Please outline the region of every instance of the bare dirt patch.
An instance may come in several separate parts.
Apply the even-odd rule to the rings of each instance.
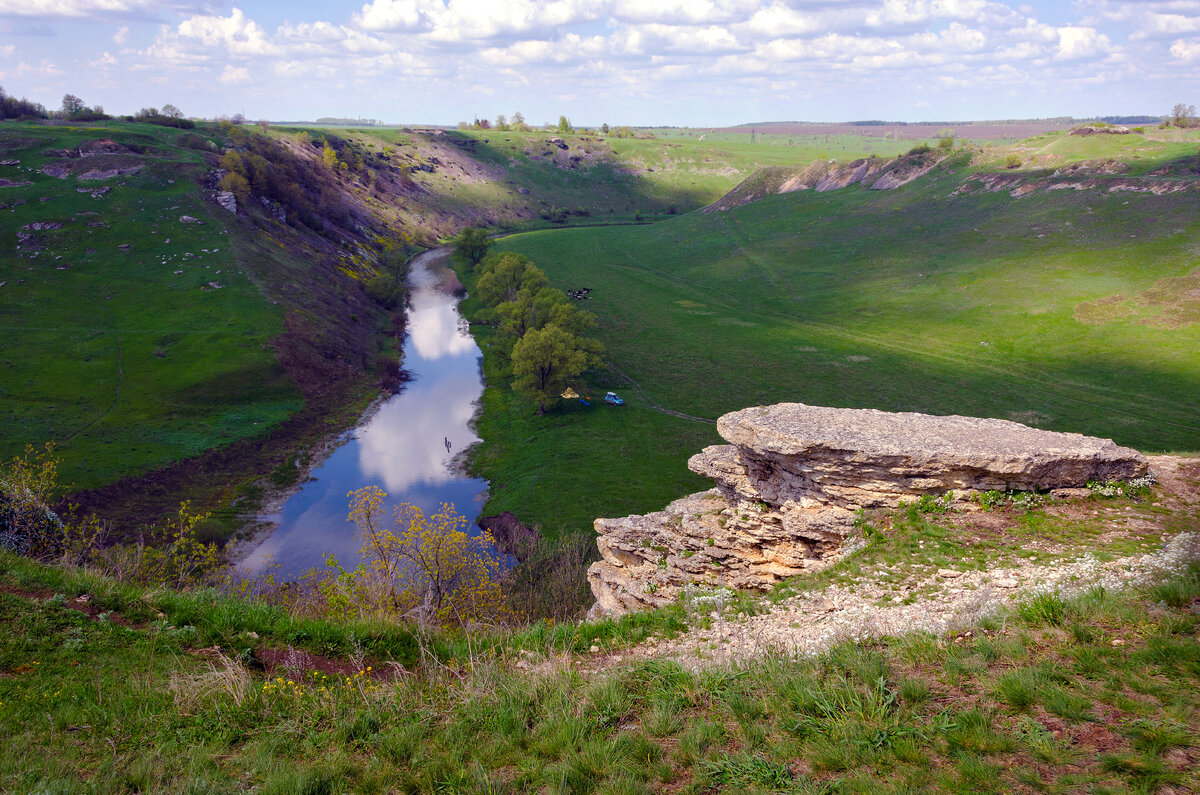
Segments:
[[[1128,306],[1128,298],[1121,294],[1114,295],[1079,304],[1075,308],[1074,313],[1076,320],[1089,325],[1098,325],[1118,321],[1134,313],[1133,309]]]
[[[1200,268],[1184,276],[1166,278],[1155,282],[1135,299],[1139,304],[1150,307],[1162,308],[1161,314],[1138,321],[1148,325],[1176,329],[1200,322]]]

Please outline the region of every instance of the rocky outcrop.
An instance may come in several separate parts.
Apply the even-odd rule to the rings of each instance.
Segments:
[[[891,159],[873,157],[859,159],[843,164],[832,161],[814,161],[804,168],[774,167],[761,168],[716,202],[702,210],[702,212],[723,211],[756,201],[766,196],[806,190],[821,192],[843,189],[852,185],[859,185],[876,190],[892,190],[903,186],[927,173],[943,159],[943,154],[927,151],[922,153],[910,154]]]
[[[688,460],[689,469],[716,481],[716,488],[677,500],[658,513],[594,521],[602,560],[589,567],[589,582],[597,601],[593,616],[671,603],[688,586],[764,589],[785,577],[819,570],[839,558],[859,508],[893,507],[925,495],[946,495],[967,504],[973,492],[992,490],[1041,491],[1084,487],[1090,481],[1132,479],[1147,473],[1146,457],[1106,439],[1040,430],[1006,420],[782,404],[744,409],[719,418],[718,431],[729,444],[708,447]]]

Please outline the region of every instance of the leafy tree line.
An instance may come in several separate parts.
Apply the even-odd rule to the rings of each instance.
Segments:
[[[602,344],[584,334],[596,323],[594,316],[575,307],[563,291],[550,286],[545,274],[526,257],[511,252],[489,253],[490,241],[482,229],[467,229],[455,240],[455,251],[474,265],[475,294],[487,307],[477,319],[494,327],[497,332],[495,344],[497,351],[511,362],[514,392],[537,403],[539,415],[558,405],[561,393],[586,371],[599,364]]]

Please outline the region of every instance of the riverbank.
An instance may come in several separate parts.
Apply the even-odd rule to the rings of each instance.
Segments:
[[[475,517],[487,491],[487,482],[457,472],[461,453],[479,440],[471,428],[483,387],[479,374],[479,350],[457,310],[461,285],[446,267],[447,249],[432,249],[411,258],[408,270],[408,318],[401,360],[408,377],[402,390],[376,402],[352,429],[337,436],[326,448],[327,455],[314,461],[304,480],[290,493],[280,493],[272,512],[252,540],[236,549],[238,563],[252,571],[262,571],[267,565],[278,565],[283,576],[294,576],[323,565],[330,553],[349,569],[360,559],[354,526],[347,521],[347,493],[371,485],[388,492],[391,504],[411,503],[430,516],[443,503],[454,504],[462,516]]]

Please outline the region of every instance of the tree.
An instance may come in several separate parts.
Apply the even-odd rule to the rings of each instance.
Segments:
[[[336,171],[339,164],[338,154],[327,140],[324,144],[322,152],[322,159],[325,165],[331,170]]]
[[[63,95],[62,102],[62,111],[64,115],[71,116],[80,113],[85,110],[85,105],[82,99],[70,93]]]
[[[162,115],[174,119],[179,119],[183,117],[183,114],[180,109],[172,104],[168,103],[163,106],[161,111]]]
[[[532,294],[549,284],[544,272],[532,264],[529,258],[508,251],[488,257],[482,264],[480,275],[475,286],[477,296],[487,305],[495,307],[505,302],[514,300],[522,289],[529,290]]]
[[[489,532],[474,537],[469,534],[470,520],[458,514],[453,505],[443,503],[439,512],[427,518],[418,507],[404,503],[394,508],[390,525],[384,522],[383,503],[388,495],[377,487],[366,487],[350,493],[350,520],[356,524],[365,563],[353,572],[346,572],[331,558],[330,565],[340,573],[334,582],[326,585],[326,595],[341,596],[342,606],[363,613],[366,606],[386,615],[410,616],[421,622],[465,624],[503,620],[509,615],[500,585],[501,565],[493,552],[494,542]]]
[[[529,129],[524,117],[520,111],[518,111],[513,113],[510,123],[511,130],[525,132]]]
[[[471,262],[472,266],[477,266],[487,255],[493,242],[483,228],[467,227],[461,231],[453,240],[454,253],[459,255]]]
[[[494,125],[496,130],[501,131],[506,131],[510,130],[510,126],[504,114],[499,114]]]
[[[1195,122],[1196,106],[1178,102],[1173,108],[1171,112],[1171,121],[1174,126],[1183,128],[1192,126]]]
[[[246,177],[239,173],[235,172],[229,172],[222,176],[218,183],[218,190],[232,192],[239,203],[245,204],[249,201],[250,193],[250,184]]]
[[[573,334],[579,335],[596,324],[594,316],[575,307],[561,290],[546,285],[536,289],[522,288],[512,300],[501,303],[496,307],[501,332],[515,342],[532,329],[541,329],[552,323]]]
[[[601,125],[600,130],[602,134],[607,136],[610,130],[609,126],[606,122]]]
[[[573,128],[568,118],[564,115],[560,115],[560,118],[556,127],[556,131],[561,134],[565,134],[573,132]]]
[[[538,403],[538,413],[543,414],[558,403],[560,395],[572,380],[597,363],[601,345],[596,341],[579,337],[554,324],[550,324],[541,329],[531,329],[514,345],[512,353],[513,387],[515,392]]]

